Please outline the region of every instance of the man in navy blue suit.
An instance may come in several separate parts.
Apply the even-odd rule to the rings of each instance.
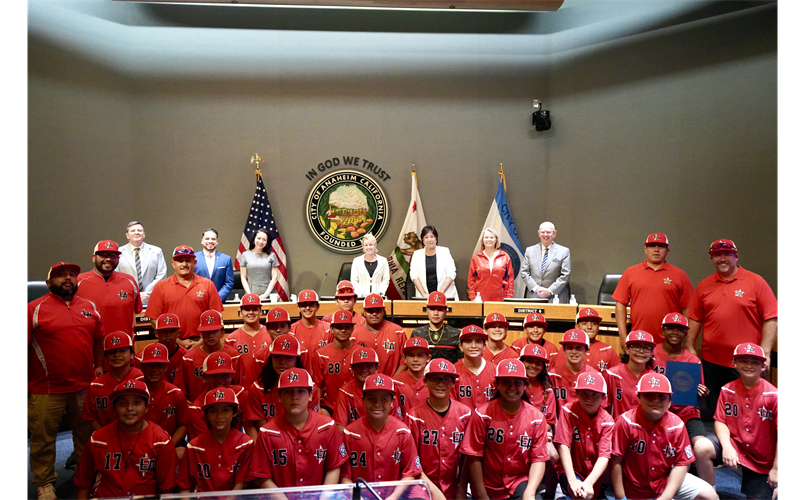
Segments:
[[[203,233],[201,243],[203,247],[203,253],[196,260],[195,274],[203,277],[212,280],[216,287],[222,302],[224,302],[232,289],[234,284],[234,275],[231,257],[215,250],[218,245],[218,232],[213,228],[208,228]]]

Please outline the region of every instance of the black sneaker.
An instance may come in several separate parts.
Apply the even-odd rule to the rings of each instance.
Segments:
[[[76,459],[75,454],[71,454],[66,461],[65,464],[64,468],[67,470],[75,471],[77,468],[79,462],[77,458]]]

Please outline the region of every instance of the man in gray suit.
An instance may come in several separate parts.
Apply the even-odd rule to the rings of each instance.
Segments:
[[[121,254],[117,271],[128,274],[134,277],[139,286],[142,303],[146,305],[149,297],[157,282],[165,278],[166,274],[166,262],[161,248],[144,242],[145,234],[142,224],[138,221],[132,221],[127,224],[126,236],[128,244],[119,246]]]
[[[569,249],[554,242],[556,231],[553,223],[545,221],[539,226],[540,243],[526,249],[521,268],[521,275],[528,289],[527,298],[552,298],[557,295],[561,303],[568,303],[570,298],[569,281],[571,273],[571,262]]]

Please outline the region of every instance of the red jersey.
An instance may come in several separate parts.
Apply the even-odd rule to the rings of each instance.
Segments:
[[[321,405],[334,410],[340,388],[349,383],[354,377],[350,370],[350,362],[353,351],[359,347],[353,343],[349,349],[338,349],[334,344],[330,343],[316,351],[311,357],[312,361],[312,368],[311,375],[321,391]]]
[[[401,395],[402,393],[401,404],[404,412],[418,405],[426,400],[429,396],[428,388],[424,384],[424,376],[422,376],[416,381],[408,370],[407,370],[392,378],[404,384],[401,387]]]
[[[662,333],[662,323],[664,316],[670,312],[680,312],[684,309],[690,307],[693,299],[693,289],[692,284],[684,271],[666,262],[660,269],[654,270],[645,262],[627,268],[620,279],[615,291],[612,295],[612,299],[624,305],[630,305],[631,325],[632,330],[640,329],[651,333],[656,344],[661,344],[664,340]]]
[[[675,359],[671,360],[661,346],[657,346],[654,351],[654,363],[655,361],[654,371],[661,374],[666,374],[666,362],[673,361],[693,363],[697,363],[701,365],[699,358],[685,349],[683,349],[681,354]],[[702,418],[698,406],[673,405],[673,403],[668,410],[679,416],[686,424],[692,418]],[[703,370],[702,369],[699,384],[704,384]]]
[[[347,426],[344,432],[344,443],[349,459],[345,461],[341,471],[341,476],[352,481],[360,477],[372,482],[397,481],[404,477],[413,478],[419,475],[422,470],[416,447],[409,428],[401,421],[390,415],[381,432],[376,432],[363,417]]]
[[[252,466],[252,473],[257,478],[271,478],[280,488],[322,485],[327,472],[340,468],[347,459],[347,452],[340,432],[332,419],[316,412],[310,412],[307,421],[299,431],[282,416],[272,420],[261,428],[257,439],[255,455]]]
[[[205,433],[208,429],[205,414],[202,408],[204,403],[204,398],[207,391],[205,391],[187,406],[187,434],[189,441]],[[231,385],[228,387],[234,391],[239,403],[239,409],[244,413],[244,408],[249,397],[249,392],[243,387],[236,385]]]
[[[164,380],[172,384],[177,385],[176,380],[180,364],[181,364],[183,356],[189,351],[177,343],[174,352],[169,354],[169,365],[164,377]],[[141,363],[145,348],[135,355],[134,360],[134,367],[142,370]]]
[[[603,373],[607,368],[611,368],[617,365],[621,364],[621,360],[615,349],[609,344],[605,342],[596,340],[590,340],[590,348],[586,353],[584,363]],[[567,359],[564,351],[559,351],[555,357],[550,361],[554,364],[550,368],[566,363]]]
[[[567,404],[568,405],[578,400],[575,390],[575,383],[579,373],[592,372],[598,371],[587,364],[583,364],[581,372],[575,374],[568,368],[566,362],[555,366],[553,370],[548,373],[557,399],[557,408]],[[606,400],[601,404],[606,405]]]
[[[169,492],[174,486],[176,453],[170,437],[164,430],[152,422],[143,421],[148,425],[139,433],[124,433],[119,431],[117,421],[94,432],[84,447],[77,472],[73,480],[77,488],[90,488],[90,498],[129,497],[135,495],[155,496],[161,492]]]
[[[95,377],[93,346],[95,340],[102,340],[105,335],[104,325],[94,304],[90,301],[74,296],[69,305],[59,296],[50,292],[28,304],[28,392],[35,394],[61,394],[80,391],[88,387]]]
[[[107,332],[123,331],[128,334],[130,338],[134,339],[134,314],[140,313],[143,309],[138,286],[135,279],[130,275],[114,271],[107,281],[94,269],[78,275],[78,288],[75,295],[91,301],[95,304],[103,320]]]
[[[173,436],[177,428],[188,425],[188,403],[181,390],[177,387],[163,380],[161,384],[153,390],[149,387],[150,398],[146,414],[146,418],[163,428],[169,435]]]
[[[363,394],[362,387],[359,387],[357,382],[353,377],[353,380],[339,390],[339,395],[334,410],[333,418],[337,424],[346,427],[351,423],[357,421],[366,414],[363,398]],[[389,414],[402,420],[404,417],[401,401],[403,397],[401,393],[399,382],[394,381],[394,387],[396,395],[392,403]]]
[[[446,499],[454,499],[458,497],[457,493],[459,472],[459,448],[463,440],[472,411],[469,407],[455,400],[450,400],[450,405],[446,413],[443,417],[432,409],[426,398],[423,402],[415,406],[407,415],[406,421],[411,431],[420,458],[423,471],[439,488],[445,495]]]
[[[527,403],[523,402],[519,411],[514,415],[510,415],[501,409],[500,400],[496,399],[474,410],[469,422],[460,451],[466,455],[480,457],[483,471],[483,482],[490,499],[495,500],[511,497],[521,482],[527,481],[530,467],[532,463],[548,461],[547,446],[547,425],[544,415],[535,407]]]
[[[543,338],[538,344],[545,349],[549,360],[548,363],[552,367],[555,358],[559,352],[558,348],[552,343]],[[531,343],[527,336],[516,339],[512,342],[511,347],[515,349],[518,353],[521,352],[522,348]]]
[[[379,362],[379,367],[378,372],[392,377],[403,361],[402,349],[407,341],[407,336],[403,328],[396,324],[386,320],[378,331],[374,333],[367,329],[365,324],[355,326],[351,340],[362,347],[368,347],[374,349],[378,356]]]
[[[272,339],[267,330],[264,324],[259,331],[253,336],[245,332],[240,328],[228,335],[224,341],[225,345],[229,346],[236,350],[239,355],[238,361],[239,369],[239,375],[238,380],[233,379],[232,383],[240,385],[249,385],[259,377],[262,366],[257,364],[255,357],[258,351],[271,345]]]
[[[598,458],[610,459],[612,448],[612,436],[614,428],[614,421],[611,416],[603,407],[599,407],[597,414],[593,418],[586,414],[579,406],[578,401],[570,405],[566,405],[561,408],[559,417],[560,423],[557,428],[553,441],[556,447],[562,444],[568,447],[571,455],[573,470],[585,479],[590,475]],[[561,460],[557,460],[555,464],[557,474],[565,473]],[[594,499],[599,497],[602,477],[594,485],[595,490]]]
[[[765,321],[777,318],[777,300],[768,284],[758,275],[738,266],[738,273],[728,281],[721,280],[716,273],[703,279],[697,286],[692,305],[688,314],[689,318],[703,324],[702,343],[702,360],[733,368],[733,349],[741,343],[749,342],[760,344],[762,336],[762,326]]]
[[[236,484],[249,482],[252,478],[251,467],[253,448],[253,440],[237,429],[231,429],[223,444],[218,442],[209,430],[189,442],[181,463],[176,483],[180,489],[187,489],[193,492],[228,491],[233,489]]]
[[[666,412],[655,425],[648,421],[640,408],[634,408],[621,415],[615,422],[612,440],[612,455],[622,457],[623,484],[627,498],[655,498],[663,493],[671,470],[674,466],[687,465],[695,461],[694,455],[684,423],[674,413]]]
[[[315,326],[311,328],[304,325],[301,319],[291,324],[290,331],[299,340],[303,350],[307,350],[310,357],[319,349],[332,342],[334,338],[330,330],[330,324],[321,320],[317,320]]]
[[[121,380],[116,379],[109,371],[91,383],[84,400],[84,405],[81,414],[81,419],[89,421],[96,421],[100,423],[102,427],[117,421],[117,419],[112,402],[110,397],[116,386],[124,381],[142,377],[142,372],[136,368],[132,368],[123,377]]]
[[[487,257],[483,250],[472,255],[469,269],[467,283],[469,300],[474,300],[476,295],[480,293],[483,300],[488,301],[501,301],[505,298],[511,298],[514,294],[514,283],[515,275],[510,258],[507,253],[501,250],[491,260]]]
[[[556,397],[553,388],[549,388],[545,389],[539,381],[531,386],[530,381],[526,391],[529,393],[531,404],[541,411],[545,415],[548,426],[555,426],[557,422],[557,408]]]
[[[495,368],[499,362],[505,359],[509,359],[514,358],[519,359],[520,352],[508,345],[506,345],[504,349],[497,354],[493,354],[487,345],[484,349],[483,354],[484,359],[490,363]]]
[[[156,283],[149,298],[145,314],[150,318],[157,318],[164,313],[174,313],[179,317],[181,328],[180,339],[200,336],[199,328],[201,314],[211,309],[223,312],[223,306],[216,287],[211,280],[194,274],[192,282],[187,288],[177,280],[176,273]]]
[[[241,407],[243,410],[243,419],[247,421],[271,421],[277,416],[283,414],[284,408],[280,402],[279,392],[275,386],[265,391],[262,385],[262,381],[258,380],[251,385],[248,392],[248,399],[246,405]],[[318,387],[314,387],[311,394],[311,399],[307,409],[312,412],[318,412],[319,408],[319,391]]]
[[[772,468],[777,450],[778,433],[777,416],[778,390],[771,383],[761,378],[752,389],[747,390],[740,379],[725,384],[721,389],[714,419],[728,426],[730,433],[730,441],[738,455],[740,464],[760,474],[768,474]]]
[[[204,360],[212,353],[208,353],[202,349],[202,344],[189,350],[182,358],[175,381],[175,385],[181,389],[188,401],[192,401],[207,392],[203,376],[203,366]],[[221,347],[221,351],[226,352],[232,359],[232,365],[235,372],[232,376],[232,384],[239,378],[239,367],[238,360],[239,356],[235,348],[225,345]]]
[[[459,376],[450,394],[450,398],[458,401],[471,408],[476,408],[490,401],[494,394],[495,388],[495,367],[484,359],[482,365],[480,372],[476,375],[464,364],[464,360],[460,359],[454,365]]]
[[[610,413],[614,419],[627,411],[638,406],[638,399],[636,391],[637,385],[641,377],[652,372],[651,368],[646,367],[639,376],[635,376],[629,368],[627,364],[619,364],[613,368],[607,369],[603,374],[605,380],[607,385],[607,399],[610,405]],[[607,406],[605,402],[602,406]]]

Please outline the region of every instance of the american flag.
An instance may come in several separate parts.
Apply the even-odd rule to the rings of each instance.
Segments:
[[[250,243],[256,231],[261,228],[266,228],[272,240],[271,250],[276,254],[279,262],[279,278],[274,290],[283,302],[288,302],[287,259],[283,244],[273,216],[273,215],[259,168],[256,172],[257,177],[256,188],[242,236],[240,241],[234,266],[236,270],[240,268],[239,260],[242,254],[249,250]]]

